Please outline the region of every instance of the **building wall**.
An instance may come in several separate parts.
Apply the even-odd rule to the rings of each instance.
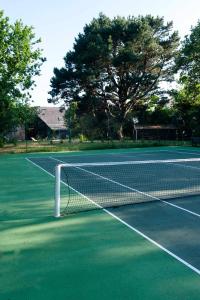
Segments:
[[[24,126],[19,126],[15,129],[12,130],[14,131],[9,132],[6,136],[6,137],[8,140],[15,139],[19,141],[24,141],[25,139],[25,130]]]

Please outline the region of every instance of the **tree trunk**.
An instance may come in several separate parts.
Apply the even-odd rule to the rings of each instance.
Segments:
[[[124,137],[123,132],[123,124],[120,124],[118,131],[117,131],[119,139],[122,140],[123,140]]]
[[[117,131],[118,136],[120,140],[123,140],[124,138],[124,127],[126,118],[127,112],[124,106],[119,113],[117,120],[118,125],[117,128],[118,128]]]

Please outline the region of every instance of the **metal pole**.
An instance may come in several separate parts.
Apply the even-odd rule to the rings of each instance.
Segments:
[[[61,175],[60,177],[61,173],[61,165],[57,165],[55,169],[55,197],[54,216],[56,217],[60,217],[60,183]]]
[[[132,118],[133,124],[133,136],[135,131],[135,139],[137,142],[138,138],[138,134],[136,126],[138,123],[138,119],[136,118]]]
[[[25,140],[26,150],[26,154],[28,150],[28,146],[27,135],[27,121],[25,121],[25,127],[24,125],[25,129]]]
[[[68,124],[69,138],[69,143],[71,143],[71,108],[69,104],[69,111]]]

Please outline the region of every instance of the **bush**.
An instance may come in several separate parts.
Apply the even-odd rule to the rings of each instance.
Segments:
[[[4,141],[3,138],[0,138],[0,147],[1,149],[4,145]]]
[[[87,141],[87,139],[85,135],[81,134],[79,135],[79,139],[81,143]]]
[[[16,146],[18,141],[17,140],[16,138],[11,138],[9,141],[9,143],[14,144],[14,146]]]

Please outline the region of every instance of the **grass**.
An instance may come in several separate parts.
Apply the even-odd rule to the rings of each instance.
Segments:
[[[111,141],[95,141],[91,142],[89,141],[85,142],[73,141],[70,143],[67,141],[62,141],[62,143],[55,142],[51,143],[48,141],[40,141],[36,142],[28,141],[27,143],[23,142],[18,142],[16,145],[12,144],[6,144],[0,148],[0,153],[8,153],[12,154],[17,153],[23,153],[44,152],[48,152],[71,151],[78,151],[91,150],[112,149],[135,148],[165,146],[190,146],[192,142],[188,141],[181,141],[159,140],[142,140],[136,141],[130,140],[126,140],[120,141],[115,140]]]

